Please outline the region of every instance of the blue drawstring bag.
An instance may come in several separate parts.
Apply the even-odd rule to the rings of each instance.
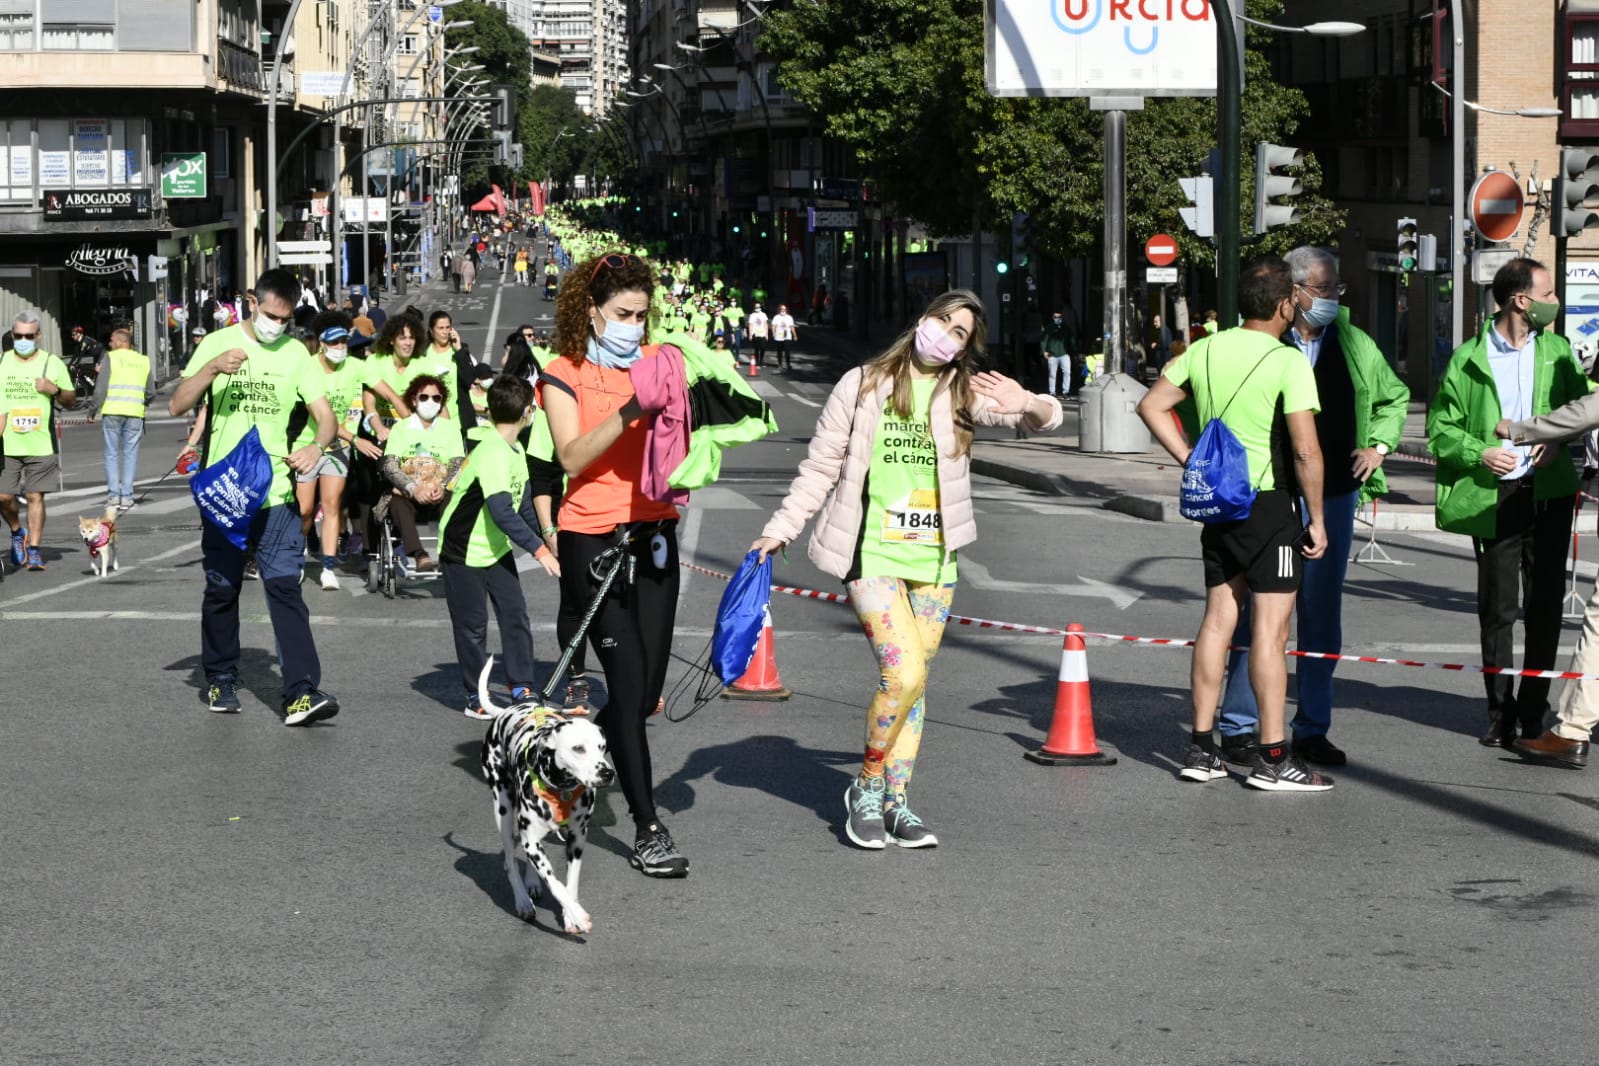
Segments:
[[[1231,403],[1267,356],[1262,356],[1220,413],[1206,422],[1185,464],[1179,493],[1180,511],[1184,518],[1208,524],[1242,521],[1249,516],[1258,489],[1250,479],[1246,449],[1222,419]],[[1206,376],[1207,392],[1210,381],[1209,364],[1210,346],[1206,347]]]
[[[721,598],[712,640],[711,667],[724,684],[731,684],[744,674],[753,659],[769,605],[773,563],[770,556],[762,562],[757,551],[752,550],[747,555]]]
[[[262,445],[257,427],[252,426],[228,455],[195,474],[189,483],[203,520],[221,530],[237,548],[245,551],[250,524],[262,505],[273,481],[272,459]]]

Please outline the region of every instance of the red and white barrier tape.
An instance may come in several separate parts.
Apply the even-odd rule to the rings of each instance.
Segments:
[[[1344,661],[1479,674],[1545,679],[1599,681],[1599,676],[1577,672],[1534,670],[1451,663],[1433,663],[1404,659],[1287,649],[1286,654],[1293,657],[1334,661]],[[978,628],[1047,636],[1067,636],[1067,630],[971,617],[952,613],[948,618],[951,623]],[[1190,639],[1145,637],[1088,631],[1076,634],[1084,638],[1149,646],[1191,648],[1196,642]],[[771,592],[839,604],[849,604],[848,595],[773,584]],[[680,560],[680,567],[724,582],[732,579],[733,575]],[[1230,646],[1229,650],[1242,650],[1243,646]]]

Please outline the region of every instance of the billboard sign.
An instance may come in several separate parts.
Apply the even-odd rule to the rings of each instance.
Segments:
[[[985,65],[988,92],[997,96],[1213,96],[1217,80],[1217,49],[1215,25],[1209,0],[985,0]]]

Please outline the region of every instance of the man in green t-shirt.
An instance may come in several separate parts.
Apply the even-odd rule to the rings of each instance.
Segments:
[[[533,418],[531,386],[522,379],[503,374],[488,389],[488,406],[493,425],[468,431],[477,442],[458,472],[454,489],[440,520],[440,559],[468,717],[487,718],[492,714],[478,700],[478,680],[487,661],[487,606],[492,603],[501,636],[501,652],[514,701],[530,697],[535,676],[532,634],[512,548],[517,545],[535,556],[548,573],[559,576],[559,565],[536,533],[537,519],[532,503],[527,460],[517,438]]]
[[[1184,466],[1192,450],[1171,412],[1191,394],[1202,424],[1218,418],[1245,449],[1250,483],[1258,490],[1246,519],[1205,524],[1200,538],[1208,600],[1191,661],[1193,731],[1180,778],[1202,783],[1228,776],[1213,734],[1228,646],[1247,592],[1252,598],[1251,675],[1260,714],[1259,746],[1246,784],[1262,790],[1316,792],[1331,790],[1333,780],[1306,767],[1291,751],[1285,735],[1286,637],[1302,572],[1301,558],[1318,559],[1326,549],[1322,496],[1323,470],[1314,417],[1320,406],[1314,373],[1304,356],[1280,340],[1297,312],[1289,267],[1281,258],[1269,255],[1246,266],[1240,278],[1239,305],[1245,324],[1198,342],[1166,367],[1137,410],[1160,444]],[[1301,496],[1308,519],[1300,514]]]
[[[0,462],[0,512],[10,528],[12,563],[37,571],[45,569],[40,550],[46,515],[44,495],[58,479],[59,469],[54,417],[56,406],[70,407],[76,397],[68,371],[61,358],[40,349],[41,320],[35,312],[25,310],[16,315],[11,333],[13,348],[0,353],[0,443],[5,457]],[[17,497],[24,496],[27,506],[27,526],[23,527]]]
[[[249,320],[209,333],[193,354],[168,405],[171,415],[183,415],[204,400],[210,410],[200,456],[203,468],[224,461],[254,426],[272,462],[273,480],[249,527],[243,549],[210,523],[203,523],[202,546],[206,584],[202,602],[202,664],[207,680],[207,701],[211,711],[234,714],[242,708],[236,692],[240,656],[238,599],[247,561],[251,555],[263,584],[278,649],[285,725],[295,726],[333,717],[340,707],[332,695],[320,690],[320,665],[299,583],[305,543],[291,472],[305,474],[314,468],[333,439],[339,422],[325,396],[324,372],[302,343],[285,335],[302,291],[297,278],[278,268],[264,273],[256,286],[257,308]],[[296,447],[291,440],[291,422],[302,404],[315,423],[315,436],[309,443]]]

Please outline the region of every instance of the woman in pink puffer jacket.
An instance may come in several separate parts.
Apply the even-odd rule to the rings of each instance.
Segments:
[[[808,545],[809,558],[823,571],[843,579],[881,672],[868,716],[864,767],[846,792],[846,835],[861,848],[884,849],[887,839],[902,847],[934,847],[938,839],[907,804],[906,792],[922,737],[927,669],[939,646],[954,595],[958,550],[976,539],[970,487],[970,450],[976,425],[1054,429],[1063,413],[1056,398],[1028,393],[1018,382],[995,372],[972,373],[971,359],[984,351],[987,316],[977,295],[956,289],[934,299],[915,328],[902,334],[883,354],[844,375],[829,398],[790,491],[753,546],[764,557],[794,541],[812,515],[819,515]]]

